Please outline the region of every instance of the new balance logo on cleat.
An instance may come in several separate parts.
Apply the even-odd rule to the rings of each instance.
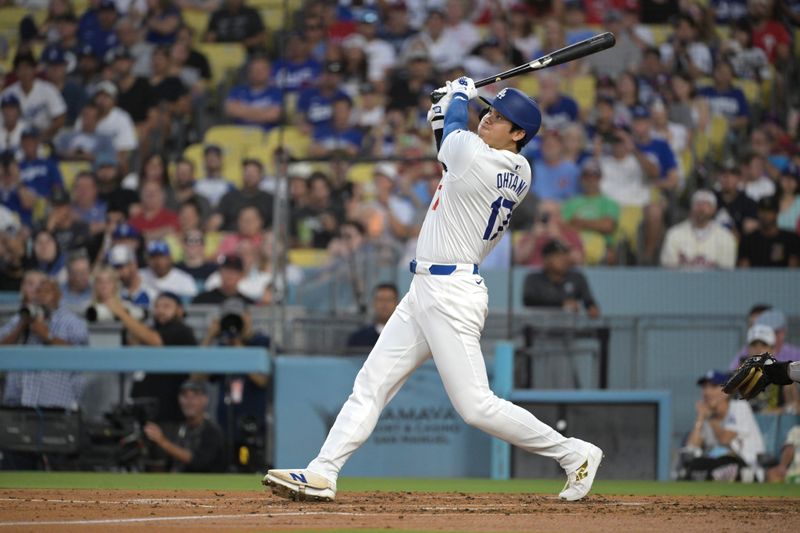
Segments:
[[[292,480],[301,482],[305,484],[308,484],[308,482],[305,476],[306,475],[294,473],[293,472],[289,474]]]

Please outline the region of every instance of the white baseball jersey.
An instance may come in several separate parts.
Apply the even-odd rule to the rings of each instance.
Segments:
[[[512,211],[524,198],[530,188],[531,170],[529,163],[522,155],[507,151],[490,148],[478,135],[463,129],[449,134],[443,141],[438,158],[447,168],[432,201],[422,226],[417,245],[416,260],[440,264],[479,264],[500,241],[511,220]]]

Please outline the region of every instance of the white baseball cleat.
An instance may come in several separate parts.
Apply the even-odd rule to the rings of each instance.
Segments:
[[[601,449],[590,443],[587,457],[583,464],[574,471],[568,474],[568,478],[564,488],[559,495],[559,498],[569,501],[576,501],[585,497],[590,491],[595,477],[603,458],[603,453]]]
[[[305,469],[274,469],[268,471],[262,481],[263,485],[271,487],[274,495],[298,501],[334,501],[337,487],[325,477]]]

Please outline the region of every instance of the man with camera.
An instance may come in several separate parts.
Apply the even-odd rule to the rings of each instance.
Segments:
[[[154,302],[156,294],[150,287],[145,286],[138,266],[134,249],[126,244],[116,244],[109,250],[108,257],[108,262],[117,272],[121,286],[120,290],[121,298],[141,307],[149,307],[152,302]]]
[[[171,465],[168,469],[175,472],[223,472],[227,465],[224,440],[221,430],[207,415],[206,411],[209,401],[207,383],[200,381],[189,380],[181,383],[178,399],[183,418],[174,434],[168,428],[166,432],[157,424],[151,421],[145,424],[143,430],[148,439],[165,452]]]
[[[18,344],[55,346],[88,345],[88,331],[86,322],[60,304],[61,294],[58,284],[54,279],[44,278],[39,280],[35,295],[11,320],[0,329],[0,345],[14,345]],[[79,374],[72,372],[49,371],[8,372],[3,399],[3,404],[30,407],[58,407],[68,409],[76,409],[82,386],[82,381]]]
[[[217,419],[225,432],[241,467],[253,467],[254,471],[260,467],[259,461],[263,461],[264,457],[256,457],[260,452],[263,456],[265,440],[268,376],[264,374],[251,373],[246,375],[217,375],[210,378],[221,385],[217,413]],[[270,348],[270,336],[253,330],[251,315],[242,299],[235,297],[226,299],[222,304],[219,318],[212,321],[202,342],[202,346],[255,347]],[[193,379],[206,380],[209,376],[201,375],[192,375]],[[241,452],[244,447],[248,452]]]
[[[153,310],[153,327],[149,326],[133,317],[123,303],[118,298],[111,298],[104,302],[108,309],[125,327],[129,344],[155,347],[168,346],[193,346],[197,344],[193,331],[183,320],[184,312],[181,300],[175,293],[163,292],[156,298]],[[178,422],[183,419],[177,399],[180,386],[187,376],[180,374],[147,374],[137,376],[131,393],[132,397],[151,397],[159,399],[157,422]]]

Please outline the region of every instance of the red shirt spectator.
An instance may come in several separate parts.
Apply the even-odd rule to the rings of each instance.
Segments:
[[[163,187],[155,181],[148,181],[141,186],[141,212],[130,219],[129,224],[145,236],[147,240],[160,239],[172,232],[178,232],[180,228],[179,220],[177,214],[165,207],[165,193]]]
[[[778,46],[782,44],[787,46],[791,46],[791,36],[785,27],[780,23],[774,20],[769,20],[763,24],[754,28],[752,37],[753,45],[764,50],[770,63],[774,65],[776,57]]]

